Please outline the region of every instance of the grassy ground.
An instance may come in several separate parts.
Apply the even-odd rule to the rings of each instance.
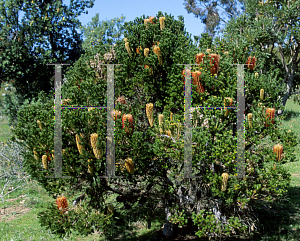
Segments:
[[[59,239],[47,230],[40,227],[37,217],[37,213],[43,210],[47,201],[54,201],[47,194],[44,189],[39,186],[37,182],[28,180],[26,187],[13,192],[4,199],[4,204],[0,198],[0,231],[1,235],[0,240],[57,240]],[[291,186],[289,189],[289,203],[277,207],[266,212],[260,212],[258,214],[263,225],[263,229],[249,240],[300,240],[300,150],[299,146],[295,153],[298,159],[294,162],[285,164],[292,174]],[[284,128],[291,129],[300,134],[300,106],[293,103],[292,99],[287,101],[286,110],[289,114],[287,118],[283,121]],[[162,230],[159,223],[153,223],[151,229],[147,229],[146,223],[139,222],[133,224],[138,231],[139,237],[131,240],[161,240]],[[5,115],[0,121],[0,142],[7,140],[10,134],[10,130]],[[105,240],[99,237],[99,232],[85,237],[75,234],[68,238],[62,240]],[[191,236],[188,240],[201,240]],[[231,240],[245,240],[240,238]],[[4,186],[0,181],[0,187]],[[177,240],[184,240],[182,237]]]

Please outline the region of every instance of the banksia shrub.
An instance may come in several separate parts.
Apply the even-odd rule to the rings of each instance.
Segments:
[[[275,112],[275,108],[267,108],[266,113],[266,120],[265,126],[267,127],[270,125],[266,123],[268,122],[267,121],[270,120],[273,125],[274,123],[274,118]]]
[[[252,113],[250,113],[246,116],[248,116],[248,119],[249,127],[252,128],[252,120],[253,116]]]
[[[133,128],[133,116],[130,114],[126,114],[122,116],[122,126],[123,130],[125,127],[125,131],[128,135],[129,134],[132,132]],[[129,130],[125,125],[125,121],[128,120],[130,128]]]
[[[160,26],[160,30],[164,29],[165,27],[165,17],[161,17],[159,18]]]
[[[162,134],[163,130],[161,127],[162,126],[164,117],[163,114],[159,114],[158,116],[159,124],[160,127],[159,128],[160,134]]]
[[[82,152],[83,146],[80,144],[81,142],[79,137],[77,133],[76,135],[76,142],[79,153],[82,154]],[[84,135],[80,134],[81,137],[84,137],[82,136]]]
[[[125,45],[125,47],[129,55],[130,57],[131,55],[131,50],[129,44],[129,42],[126,42]]]
[[[226,191],[227,187],[228,177],[229,177],[228,173],[222,173],[222,184],[221,189],[222,191]]]
[[[229,106],[232,106],[233,102],[232,98],[227,97],[224,99],[224,103],[225,107],[227,102],[228,103],[229,101]],[[225,113],[225,117],[227,117],[231,111],[233,109],[227,109]]]
[[[46,169],[47,171],[48,167],[48,159],[47,155],[43,155],[42,157],[42,161],[44,169]]]
[[[248,69],[253,70],[255,68],[257,59],[256,57],[252,57],[250,56],[247,61],[246,63],[248,68]]]
[[[277,155],[277,160],[280,161],[282,157],[283,151],[283,146],[281,144],[277,144],[273,146],[273,153]]]
[[[261,89],[260,92],[260,99],[263,100],[264,98],[264,89]]]
[[[57,206],[60,211],[61,209],[61,213],[63,213],[67,211],[68,211],[68,203],[66,197],[63,196],[58,198],[57,197],[56,202]]]
[[[204,60],[205,54],[203,53],[198,53],[197,55],[196,53],[195,62],[198,64],[203,63],[203,58]]]
[[[94,154],[97,159],[101,159],[102,157],[102,151],[98,149],[96,143],[97,145],[98,135],[97,133],[94,133],[90,135],[90,140],[93,151]]]
[[[134,166],[133,162],[131,158],[127,158],[125,161],[125,166],[127,170],[130,174],[133,174],[134,172]]]
[[[146,113],[150,126],[153,127],[153,120],[154,122],[153,115],[153,105],[152,103],[148,103],[147,105],[146,103]]]

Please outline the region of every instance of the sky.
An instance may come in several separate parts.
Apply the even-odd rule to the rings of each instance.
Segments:
[[[142,15],[149,16],[156,16],[159,10],[163,13],[172,14],[177,21],[179,15],[183,15],[186,30],[193,36],[200,36],[204,32],[205,24],[202,24],[200,19],[197,19],[192,13],[188,14],[187,10],[184,7],[184,0],[153,0],[149,1],[141,0],[95,0],[93,8],[86,8],[89,14],[82,13],[78,18],[82,25],[87,26],[88,22],[91,22],[93,17],[99,12],[99,21],[105,20],[109,20],[115,18],[121,17],[122,15],[125,17],[125,21],[133,21],[137,17],[141,17]],[[229,20],[224,13],[224,11],[219,11],[219,15],[227,21]],[[21,10],[19,16],[19,22],[22,19],[24,14]],[[63,4],[68,5],[70,4],[70,0],[63,0]],[[223,10],[219,7],[217,7],[218,10]],[[238,8],[241,11],[239,3]],[[78,32],[81,32],[80,29],[77,29]],[[216,36],[222,36],[221,34]],[[85,39],[84,35],[82,39]],[[223,24],[221,27],[225,25]]]
[[[188,14],[187,10],[184,9],[184,0],[153,0],[149,1],[141,0],[126,0],[128,1],[120,0],[95,0],[93,8],[87,9],[89,14],[83,14],[80,16],[78,18],[85,27],[96,14],[99,13],[99,20],[109,20],[113,18],[121,17],[122,14],[125,18],[125,21],[133,21],[137,17],[139,17],[143,15],[148,16],[155,16],[160,10],[161,12],[173,15],[176,20],[178,20],[178,16],[181,15],[185,18],[184,19],[186,30],[194,36],[198,36],[204,32],[205,25],[201,23],[201,20],[196,18],[192,13]],[[69,5],[69,0],[65,1],[62,2]],[[225,21],[229,20],[225,18]],[[221,16],[224,17],[223,13]]]

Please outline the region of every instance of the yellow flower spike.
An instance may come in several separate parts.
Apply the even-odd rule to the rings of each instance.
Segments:
[[[170,116],[170,121],[173,121],[173,113],[171,111]]]
[[[37,161],[39,158],[38,159],[38,154],[35,150],[37,149],[35,147],[33,151],[34,155],[34,157]]]
[[[77,133],[75,137],[76,137],[76,139],[77,147],[80,154],[82,154],[82,152],[83,146],[80,144],[81,142],[79,137]],[[80,136],[83,137],[82,133],[81,132]]]
[[[94,173],[95,167],[94,169],[94,164],[92,163],[93,164],[88,164],[88,172],[93,175]],[[92,160],[93,159],[89,159],[88,162],[91,162]]]
[[[158,116],[159,122],[159,126],[162,126],[164,117],[163,114],[159,114]],[[160,134],[162,134],[163,130],[161,127],[159,128]]]
[[[125,38],[123,39],[125,43],[128,42],[127,39],[128,38]],[[102,31],[102,33],[103,33],[103,32]]]
[[[40,121],[38,119],[37,122],[39,126],[40,130],[42,130],[43,129]]]
[[[166,130],[165,134],[166,132],[166,136],[167,134],[170,138],[171,136],[171,131],[170,130]]]
[[[42,157],[42,161],[44,169],[48,169],[48,159],[47,155],[43,155]]]
[[[144,25],[146,25],[146,29],[147,28],[150,22],[150,19],[144,19]]]
[[[258,73],[255,73],[255,77],[258,78]]]
[[[274,145],[273,148],[273,153],[277,155],[277,160],[280,161],[282,157],[283,151],[283,146],[280,144],[276,144],[278,145]]]
[[[133,162],[131,158],[127,158],[125,161],[125,166],[127,170],[130,174],[134,174],[134,166]]]
[[[145,48],[144,51],[144,55],[145,57],[149,57],[149,48]]]
[[[226,97],[225,97],[224,101],[224,105],[226,105],[226,101],[225,103],[226,100],[225,99],[229,100],[229,106],[231,106],[233,102],[232,98]],[[225,117],[227,117],[232,110],[233,109],[227,109],[225,113]]]
[[[159,18],[160,26],[160,30],[164,29],[165,27],[165,17],[161,17]]]
[[[248,113],[247,117],[248,116],[249,127],[252,128],[252,121],[253,117],[252,113]]]
[[[264,98],[264,89],[261,89],[260,92],[260,99],[263,100]]]
[[[147,105],[146,103],[146,114],[148,118],[150,126],[153,127],[153,123],[154,119],[153,118],[153,105],[152,103],[148,103]]]
[[[131,55],[131,50],[129,44],[129,42],[126,42],[125,45],[125,47],[129,55],[130,57]]]
[[[228,179],[229,176],[228,173],[222,173],[222,185],[221,189],[222,191],[226,191]]]
[[[97,143],[98,138],[98,134],[96,133],[94,133],[90,135],[90,140],[91,144],[94,154],[97,159],[101,159],[102,157],[102,151],[98,149],[96,145]]]
[[[206,50],[209,54],[211,51],[211,49],[206,49]]]

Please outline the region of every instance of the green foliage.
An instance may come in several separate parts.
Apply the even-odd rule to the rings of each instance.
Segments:
[[[98,13],[92,18],[92,22],[88,23],[87,27],[81,26],[80,28],[84,35],[87,39],[86,40],[83,44],[83,48],[87,50],[92,49],[92,45],[96,45],[104,43],[105,44],[113,44],[118,40],[119,40],[123,33],[124,29],[123,25],[125,20],[125,18],[123,15],[119,18],[114,18],[110,20],[104,21],[99,22],[99,13]]]
[[[244,232],[247,228],[246,226],[241,224],[239,218],[235,217],[230,217],[227,224],[223,226],[223,227],[218,224],[218,221],[214,216],[212,212],[208,212],[204,210],[202,210],[196,215],[193,211],[193,214],[192,212],[194,225],[198,226],[199,230],[195,233],[199,238],[205,237],[209,237],[209,239],[213,236],[217,236],[222,234],[226,237],[228,237],[233,233],[240,232]]]

